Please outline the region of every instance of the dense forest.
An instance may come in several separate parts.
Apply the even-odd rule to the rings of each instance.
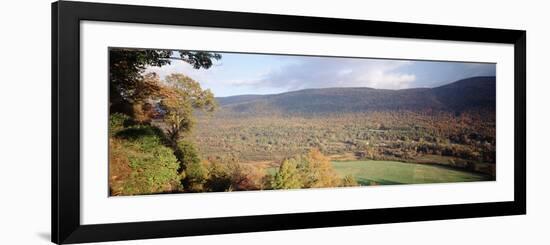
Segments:
[[[311,89],[271,95],[245,95],[219,98],[186,75],[177,73],[161,78],[156,74],[146,72],[147,67],[168,65],[175,60],[182,61],[197,69],[209,69],[215,60],[223,59],[221,54],[201,51],[126,49],[110,49],[109,174],[110,196],[167,193],[234,191],[357,186],[356,177],[339,173],[333,167],[333,161],[384,160],[439,165],[487,175],[494,179],[495,171],[495,77],[476,77],[431,89],[384,90],[367,88],[347,88]]]

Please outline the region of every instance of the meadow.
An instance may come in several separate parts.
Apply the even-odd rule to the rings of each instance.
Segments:
[[[353,175],[356,179],[359,185],[381,185],[404,184],[437,183],[460,182],[480,181],[493,180],[490,176],[483,174],[464,171],[436,165],[432,165],[400,162],[392,161],[334,161],[332,164],[337,173],[341,176]]]
[[[366,161],[331,161],[332,166],[338,175],[342,178],[346,176],[352,176],[357,182],[361,186],[387,185],[410,184],[441,183],[461,182],[484,181],[488,181],[493,180],[491,176],[486,174],[470,172],[438,165],[411,163],[391,161],[364,160]],[[277,173],[279,167],[271,167],[266,171],[273,175]]]

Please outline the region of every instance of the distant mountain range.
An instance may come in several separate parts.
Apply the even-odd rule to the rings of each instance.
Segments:
[[[496,101],[496,77],[472,77],[434,88],[418,88],[394,90],[382,89],[377,89],[362,87],[307,89],[277,94],[263,95],[242,95],[217,98],[222,113],[241,114],[271,114],[275,113],[292,114],[316,114],[340,112],[357,112],[403,110],[440,110],[461,112],[465,110],[482,108],[494,109]]]

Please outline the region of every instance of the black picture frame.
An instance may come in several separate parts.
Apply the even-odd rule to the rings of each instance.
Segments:
[[[201,235],[327,227],[464,218],[526,214],[526,32],[521,30],[496,29],[359,20],[295,16],[156,7],[62,1],[52,4],[52,157],[51,161],[52,187],[52,221],[51,226],[52,242],[60,244]],[[303,213],[160,221],[85,225],[80,224],[80,59],[80,22],[85,20],[115,22],[207,27],[296,32],[443,40],[474,42],[514,44],[514,98],[515,112],[514,146],[515,150],[514,169],[514,201],[410,207]]]

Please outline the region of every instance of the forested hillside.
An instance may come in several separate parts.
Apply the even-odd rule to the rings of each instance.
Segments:
[[[254,115],[291,114],[295,115],[352,112],[387,111],[405,110],[422,111],[432,110],[455,111],[461,112],[470,109],[495,109],[495,77],[473,77],[435,88],[420,88],[393,90],[366,88],[334,88],[308,89],[272,95],[244,95],[216,98],[221,106],[220,112],[229,115],[249,114]]]

